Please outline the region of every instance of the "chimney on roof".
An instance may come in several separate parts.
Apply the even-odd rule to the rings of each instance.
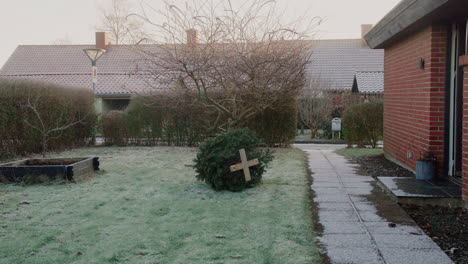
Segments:
[[[96,32],[96,48],[101,49],[106,49],[109,44],[110,44],[109,42],[108,33],[106,32]]]
[[[187,44],[190,45],[194,45],[198,43],[198,31],[194,29],[190,29],[186,31],[187,39]]]
[[[366,46],[368,45],[366,40],[365,39],[365,35],[371,31],[373,27],[373,25],[371,24],[365,24],[361,25],[361,37],[362,43],[365,47]]]

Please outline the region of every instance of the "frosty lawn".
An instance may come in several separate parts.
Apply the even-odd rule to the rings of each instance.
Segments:
[[[125,148],[101,148],[83,149],[62,153],[61,157],[84,156],[99,156],[104,173],[94,178],[74,184],[28,186],[0,185],[0,263],[282,263],[319,263],[318,251],[314,243],[308,196],[308,188],[304,156],[299,150],[279,150],[275,155],[276,159],[264,177],[264,183],[258,187],[241,193],[215,192],[203,183],[196,181],[193,169],[184,165],[191,164],[196,150],[185,148],[155,148],[131,147]],[[226,238],[216,238],[217,234]]]

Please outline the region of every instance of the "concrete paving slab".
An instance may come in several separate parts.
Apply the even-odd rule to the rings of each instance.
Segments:
[[[343,188],[336,187],[334,188],[329,188],[317,187],[314,185],[311,187],[313,191],[317,194],[343,194],[344,191]]]
[[[366,234],[365,230],[359,222],[322,222],[322,224],[324,228],[324,234]]]
[[[370,203],[366,201],[367,202],[356,202],[354,203],[354,207],[359,211],[376,211],[376,207],[375,207],[374,203]]]
[[[338,182],[327,182],[321,181],[323,182],[314,182],[313,186],[321,188],[335,188],[340,187],[340,183],[339,185]]]
[[[314,202],[317,204],[319,221],[323,229],[323,235],[317,239],[325,248],[332,263],[356,263],[360,264],[369,263],[397,263],[401,264],[424,263],[452,263],[445,253],[431,240],[397,204],[391,197],[378,187],[373,177],[358,175],[358,166],[350,163],[344,158],[333,152],[340,147],[306,146],[302,145],[299,147],[309,154],[309,167],[312,172],[313,183],[311,187],[315,194]]]
[[[415,235],[409,234],[411,235],[399,234],[374,234],[373,236],[379,248],[392,248],[415,249],[436,249],[440,248],[432,240],[432,239],[425,235]]]
[[[409,197],[432,198],[457,198],[461,197],[461,188],[453,183],[449,181],[443,182],[433,182],[416,180],[415,178],[411,177],[378,177],[379,181],[397,197],[402,197],[404,198]]]
[[[375,249],[371,248],[330,248],[327,250],[329,257],[330,255],[330,260],[332,264],[376,264],[383,263]]]
[[[443,252],[439,249],[405,249],[397,248],[399,249],[389,248],[380,249],[383,256],[387,264],[449,264],[453,264],[453,261]]]
[[[343,248],[354,248],[352,249],[361,248],[372,248],[373,246],[371,240],[367,234],[324,234],[323,237],[319,238],[320,242],[330,248],[336,247]]]
[[[353,210],[353,206],[348,202],[335,203],[323,202],[318,202],[318,206],[319,210],[324,211],[336,211],[349,210]]]
[[[396,224],[396,227],[392,227],[388,224],[395,224],[392,222],[366,222],[364,224],[369,232],[372,234],[392,234],[411,235],[413,234],[424,235],[424,233],[419,227],[414,224],[413,225],[408,223],[402,224]]]
[[[353,209],[347,209],[349,210],[333,211],[322,211],[324,210],[319,211],[319,218],[321,222],[359,222],[359,220],[358,216],[354,211]]]
[[[333,195],[323,194],[319,194],[318,196],[317,194],[314,200],[314,201],[319,203],[322,202],[328,202],[335,203],[344,202],[348,202],[349,200],[349,199],[346,195],[340,194],[342,195],[331,194]]]

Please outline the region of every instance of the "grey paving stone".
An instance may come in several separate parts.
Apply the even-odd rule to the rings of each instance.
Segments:
[[[382,248],[381,252],[387,264],[453,264],[453,261],[441,250],[439,248],[435,249],[405,249],[397,248],[399,249],[391,248]]]
[[[323,237],[319,237],[319,241],[328,247],[332,247],[351,248],[355,249],[356,248],[372,248],[373,245],[368,235],[364,234],[324,234]]]
[[[328,255],[332,264],[376,264],[383,263],[379,257],[378,253],[372,248],[353,248],[355,249],[347,248],[339,248],[335,247],[327,249]]]
[[[363,195],[368,195],[372,193],[373,187],[362,187],[358,188],[347,188],[345,189],[348,194]]]
[[[375,211],[376,209],[376,207],[374,203],[366,202],[354,202],[354,205],[358,211]]]
[[[412,223],[414,222],[403,209],[390,205],[390,207],[386,207],[384,206],[377,209],[373,211],[369,210],[360,212],[361,219],[366,222],[385,222],[408,223]]]
[[[347,209],[349,210],[333,211],[322,211],[324,210],[319,211],[319,218],[320,222],[324,221],[325,222],[329,221],[334,222],[359,222],[359,219],[357,215],[354,210],[350,209],[352,210]]]
[[[313,180],[314,184],[316,182],[329,182],[339,184],[340,182],[338,178],[339,177],[333,176],[328,177],[320,176],[313,176]]]
[[[324,229],[324,234],[366,234],[365,230],[361,223],[359,222],[324,222],[320,221]]]
[[[391,234],[412,235],[416,234],[423,235],[424,235],[424,232],[418,227],[414,224],[413,225],[407,224],[398,224],[397,223],[395,227],[391,227],[388,225],[392,222],[365,222],[364,224],[369,232],[369,233],[374,234]]]
[[[335,203],[323,202],[319,202],[318,205],[319,210],[328,211],[336,211],[349,210],[353,210],[353,209],[352,205],[348,202]]]
[[[313,174],[312,173],[312,178],[319,177],[333,177],[338,178],[338,175],[336,173],[332,172],[326,172],[316,173],[312,172]]]
[[[341,177],[341,181],[345,183],[359,183],[370,182],[374,182],[374,180],[373,178],[358,176],[350,176],[346,177]]]
[[[343,194],[347,192],[342,188],[337,187],[333,188],[329,188],[317,187],[313,185],[312,186],[312,190],[317,194]]]
[[[341,187],[341,185],[339,183],[335,182],[314,182],[312,185],[312,187],[329,188],[334,188]]]
[[[343,186],[346,188],[355,188],[368,187],[372,187],[371,181],[368,181],[364,182],[343,182]]]
[[[374,234],[373,236],[376,242],[378,247],[382,249],[385,248],[391,248],[412,249],[440,249],[428,236],[424,235],[413,235],[391,234]]]
[[[349,200],[348,196],[344,195],[335,195],[321,194],[317,194],[315,198],[314,197],[314,202],[332,202],[337,203],[344,202],[348,202]]]

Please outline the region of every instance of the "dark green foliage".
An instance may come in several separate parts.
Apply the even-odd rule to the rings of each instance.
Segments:
[[[167,104],[163,97],[145,98],[144,102],[142,98],[137,97],[132,99],[131,103],[125,112],[108,113],[103,118],[103,132],[106,144],[112,144],[125,145],[129,144],[136,145],[156,145],[193,146],[202,141],[209,132],[202,126],[207,116],[199,109],[188,105],[182,106],[176,108]],[[150,101],[147,106],[145,101]]]
[[[156,145],[195,146],[208,137],[216,135],[219,131],[215,125],[217,117],[216,111],[210,111],[198,104],[181,104],[174,106],[172,101],[166,100],[164,96],[133,97],[130,104],[118,124],[126,127],[119,129],[115,128],[105,129],[110,126],[103,126],[103,133],[107,144]],[[250,121],[246,122],[245,126],[253,130],[260,139],[269,146],[286,146],[295,139],[295,129],[297,121],[297,113],[296,100],[292,98],[284,98],[273,108],[267,109],[253,117]],[[104,118],[103,123],[109,124],[110,120]],[[184,102],[183,97],[179,101]],[[116,136],[122,137],[118,140]]]
[[[331,139],[332,137],[332,132],[331,119],[326,119],[322,121],[320,125],[320,129],[322,130],[321,138],[324,139]]]
[[[283,98],[283,100],[274,106],[276,107],[267,109],[255,116],[249,124],[248,127],[253,130],[258,137],[266,144],[269,146],[279,145],[284,146],[289,144],[295,140],[297,123],[297,104],[295,98]]]
[[[383,138],[383,102],[374,102],[372,103],[367,103],[354,106],[347,109],[344,114],[343,121],[343,133],[346,141],[350,144],[357,144],[361,146],[369,143],[374,149],[377,145],[377,142]]]
[[[261,182],[262,176],[268,164],[272,161],[273,157],[272,153],[268,150],[262,150],[258,148],[260,142],[255,136],[254,132],[246,128],[232,130],[225,133],[221,134],[215,138],[205,140],[201,145],[195,159],[195,170],[198,174],[197,179],[204,181],[218,191],[223,190],[236,191],[240,191],[246,188],[251,187]],[[243,171],[230,172],[230,166],[240,163],[239,149],[245,149],[248,160],[258,159],[260,164],[250,168],[252,180],[246,183]]]
[[[0,156],[7,157],[32,153],[41,153],[43,148],[41,132],[27,125],[26,121],[32,125],[40,127],[41,123],[34,111],[26,106],[30,103],[34,105],[44,124],[49,129],[60,127],[75,122],[82,121],[65,130],[53,131],[47,137],[47,151],[55,151],[88,144],[94,134],[97,117],[94,112],[94,93],[88,89],[69,87],[63,87],[47,83],[39,82],[22,81],[0,80]]]
[[[120,111],[111,111],[102,116],[102,127],[104,139],[106,145],[118,145],[122,146],[127,144],[128,136],[128,132],[126,122],[126,118],[124,112]]]

